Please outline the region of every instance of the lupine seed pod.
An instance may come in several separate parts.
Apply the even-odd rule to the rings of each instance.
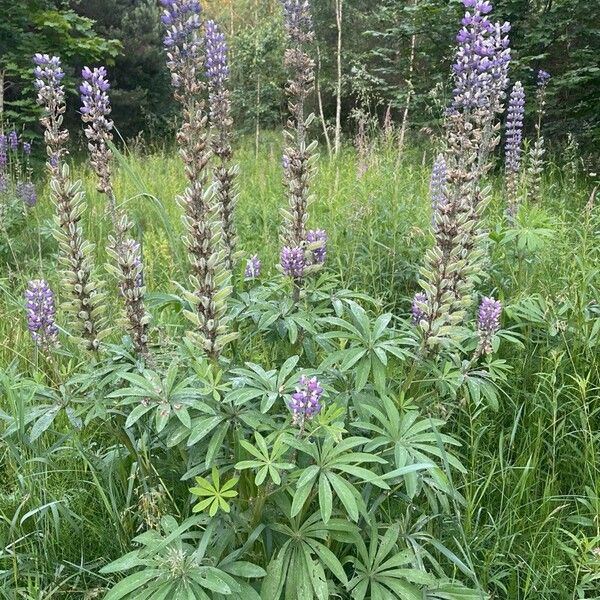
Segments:
[[[165,10],[161,20],[167,29],[164,41],[175,99],[182,105],[183,122],[177,138],[189,185],[179,200],[184,212],[184,221],[187,231],[185,239],[192,269],[191,281],[194,292],[186,296],[196,309],[185,313],[197,328],[198,340],[211,359],[217,359],[225,345],[235,338],[235,334],[228,332],[227,299],[231,293],[231,275],[226,266],[222,243],[223,227],[220,210],[213,191],[208,184],[207,164],[210,158],[210,150],[208,146],[208,118],[203,97],[207,84],[201,79],[205,66],[201,36],[200,3],[194,0],[160,0]]]
[[[81,334],[86,347],[91,350],[98,350],[103,332],[101,317],[104,298],[93,278],[92,245],[84,239],[80,219],[85,210],[84,197],[80,182],[71,182],[69,166],[63,162],[66,152],[65,145],[68,138],[68,131],[62,128],[63,118],[66,109],[64,89],[61,83],[64,76],[58,57],[36,54],[33,59],[36,66],[34,70],[35,84],[38,91],[38,103],[45,109],[41,121],[45,130],[44,135],[49,159],[47,164],[51,177],[50,186],[52,198],[56,209],[55,222],[57,226],[54,232],[60,246],[60,261],[64,268],[63,284],[70,293],[72,301],[65,306],[76,318],[80,324]]]
[[[228,49],[224,35],[214,21],[210,20],[205,23],[206,63],[206,73],[209,91],[210,120],[214,131],[211,144],[213,152],[219,160],[213,171],[217,186],[216,192],[223,228],[223,242],[225,250],[226,269],[233,271],[237,237],[234,216],[237,193],[235,181],[238,170],[237,166],[232,166],[232,125],[230,93],[227,84],[229,78]]]
[[[418,302],[426,317],[418,323],[424,331],[424,345],[432,346],[442,341],[451,332],[451,327],[462,322],[471,303],[474,282],[480,270],[480,264],[485,254],[483,241],[486,235],[480,230],[480,219],[487,204],[489,192],[481,187],[481,179],[490,167],[489,156],[499,141],[497,115],[502,111],[510,56],[508,33],[510,24],[491,23],[487,15],[492,11],[491,3],[483,0],[463,0],[466,10],[462,28],[457,36],[458,48],[454,67],[454,100],[446,118],[446,147],[444,153],[446,173],[445,199],[434,218],[435,244],[426,254],[420,282],[427,298],[426,303]]]
[[[110,235],[107,250],[116,265],[117,269],[109,268],[118,281],[119,290],[124,302],[125,326],[133,341],[136,351],[145,356],[148,352],[147,342],[148,338],[147,331],[150,318],[145,309],[144,301],[143,270],[140,246],[135,240],[127,239],[126,235],[132,226],[125,211],[118,206],[112,182],[111,169],[112,153],[108,144],[113,140],[112,132],[114,125],[110,117],[111,106],[108,94],[110,87],[106,69],[102,67],[91,69],[85,66],[82,72],[83,81],[80,87],[82,104],[81,113],[84,124],[91,164],[98,178],[98,190],[107,196],[113,227],[114,235]]]
[[[508,105],[506,125],[505,160],[507,194],[508,198],[508,204],[507,213],[509,222],[513,222],[516,214],[518,202],[518,185],[521,163],[521,159],[525,102],[525,93],[521,82],[516,82],[512,89]]]

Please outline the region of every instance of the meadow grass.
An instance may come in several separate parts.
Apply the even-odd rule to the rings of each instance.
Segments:
[[[600,211],[586,206],[592,185],[583,179],[571,182],[558,165],[549,165],[544,178],[543,203],[522,207],[517,229],[506,229],[503,224],[504,198],[501,180],[492,176],[493,199],[487,220],[490,236],[486,277],[481,276],[480,291],[494,294],[506,304],[505,326],[520,338],[520,346],[500,347],[499,356],[511,367],[497,412],[484,405],[457,406],[450,416],[450,430],[462,443],[459,454],[468,471],[453,482],[466,500],[460,508],[460,528],[439,526],[438,537],[458,549],[458,559],[473,568],[481,585],[506,600],[598,598],[600,564],[593,551],[600,546],[600,457],[598,453],[600,414]],[[93,588],[103,585],[95,567],[126,552],[135,527],[132,512],[139,509],[126,472],[115,487],[109,456],[94,456],[94,431],[85,430],[45,446],[42,439],[25,452],[0,441],[0,557],[3,570],[16,569],[31,598],[92,598]],[[372,148],[367,173],[358,178],[356,152],[347,146],[336,159],[322,157],[315,182],[310,224],[328,231],[328,268],[337,274],[343,286],[370,294],[398,316],[407,316],[423,252],[430,242],[429,225],[431,217],[428,189],[433,150],[416,146],[399,157],[395,148],[383,145]],[[180,212],[174,198],[186,186],[180,161],[174,152],[160,151],[122,155],[115,181],[117,196],[125,201],[143,245],[147,290],[174,294],[187,273]],[[35,356],[25,325],[22,296],[27,279],[43,276],[58,290],[49,221],[53,210],[45,192],[23,228],[10,242],[16,258],[0,269],[0,370],[20,369],[35,375]],[[277,136],[265,137],[257,155],[250,139],[242,143],[236,155],[242,173],[237,218],[241,247],[246,255],[260,254],[267,274],[274,273],[279,254],[280,209],[285,203],[281,171],[281,143]],[[82,180],[87,196],[86,234],[96,245],[97,264],[106,260],[104,247],[109,227],[105,202],[95,190],[95,176],[83,165],[76,164],[75,171]],[[7,391],[0,400],[0,408],[10,414],[19,414],[21,401]],[[65,361],[56,367],[67,373],[76,366]],[[155,320],[164,325],[171,317],[160,314]],[[236,276],[241,281],[242,263]]]

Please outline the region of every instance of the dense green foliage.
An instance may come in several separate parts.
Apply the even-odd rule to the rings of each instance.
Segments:
[[[306,5],[288,3],[283,34],[279,0],[206,0],[203,12],[218,19],[230,39],[230,80],[215,25],[199,25],[199,3],[167,4],[167,72],[158,7],[154,0],[33,0],[17,8],[0,27],[9,112],[1,113],[0,184],[0,600],[138,600],[596,600],[600,586],[600,219],[597,177],[586,158],[599,127],[594,97],[599,85],[593,7],[576,2],[497,0],[494,16],[513,21],[511,78],[522,78],[533,105],[533,74],[541,67],[554,72],[548,89],[541,83],[521,140],[522,88],[513,86],[504,132],[499,121],[505,52],[489,27],[478,33],[480,48],[494,47],[483,62],[463,61],[465,75],[483,75],[454,95],[455,111],[446,113],[452,45],[461,11],[474,1],[403,0],[315,2],[315,39]],[[36,56],[49,182],[37,172],[38,158],[14,128],[29,127],[36,113],[29,75],[33,50],[63,53],[69,99],[65,108],[59,59]],[[75,74],[84,62],[109,61],[112,88],[103,69],[83,69],[82,114],[90,159],[66,152],[67,139],[82,139],[75,122]],[[545,150],[543,135],[563,151],[557,163]],[[208,60],[199,49],[197,31],[206,32]],[[318,155],[317,130],[329,152]],[[492,7],[481,2],[476,21]],[[310,51],[316,58],[315,95]]]
[[[490,279],[481,285],[505,301],[504,334],[496,361],[505,360],[506,375],[478,399],[476,379],[464,387],[452,369],[407,374],[398,358],[391,359],[386,382],[402,413],[413,411],[450,420],[443,430],[462,444],[448,447],[439,468],[450,477],[448,498],[427,474],[417,477],[419,491],[435,485],[425,496],[404,482],[387,505],[398,524],[379,542],[402,548],[422,549],[425,565],[439,565],[469,584],[494,592],[497,598],[539,600],[595,597],[600,569],[598,558],[598,421],[600,376],[597,357],[600,340],[598,210],[588,203],[591,183],[580,178],[575,162],[574,178],[562,176],[563,166],[546,170],[542,204],[523,208],[517,229],[502,227],[503,191],[497,186],[490,216]],[[141,411],[131,413],[128,430],[119,429],[135,389],[156,378],[147,371],[143,378],[133,375],[139,367],[123,349],[116,349],[92,371],[88,360],[71,353],[69,338],[50,364],[34,353],[25,326],[21,295],[26,279],[42,275],[59,284],[51,268],[55,246],[47,235],[51,208],[44,198],[9,239],[19,260],[3,271],[0,340],[3,435],[0,557],[5,598],[19,588],[26,598],[84,598],[103,591],[120,569],[139,564],[141,548],[148,547],[151,564],[164,565],[161,541],[173,529],[185,555],[201,540],[218,581],[232,582],[219,572],[231,572],[239,584],[262,573],[260,551],[225,560],[211,528],[199,539],[194,532],[205,528],[203,517],[187,520],[195,503],[187,490],[198,470],[211,486],[211,460],[225,436],[218,413],[196,424],[195,454],[183,441],[181,458],[166,449],[185,431],[185,417],[161,420],[150,403],[152,420],[137,421]],[[277,305],[261,307],[260,301],[276,292],[277,210],[282,202],[278,143],[266,139],[255,158],[252,139],[237,153],[244,177],[238,217],[243,250],[260,253],[264,261],[263,286],[243,285],[260,304],[239,305],[239,320],[252,307],[233,355],[262,365],[265,371],[249,365],[234,374],[246,387],[230,390],[231,379],[211,379],[196,352],[178,354],[172,342],[188,325],[178,313],[179,282],[186,268],[177,208],[171,200],[185,184],[178,161],[169,155],[130,156],[123,162],[115,185],[143,235],[147,285],[153,292],[153,345],[160,343],[166,353],[153,368],[165,391],[149,388],[143,395],[158,393],[189,406],[191,417],[197,419],[194,392],[200,386],[203,402],[215,410],[211,397],[224,397],[248,410],[254,396],[261,405],[238,416],[252,422],[252,410],[285,411],[285,392],[296,384],[288,357],[302,352],[298,367],[312,364],[311,346],[294,344],[290,320]],[[360,298],[373,327],[376,316],[390,312],[396,316],[384,331],[397,343],[411,331],[404,321],[415,286],[417,267],[429,242],[429,153],[411,149],[399,162],[394,145],[369,146],[367,174],[357,180],[357,156],[347,149],[334,161],[321,160],[311,221],[329,230],[330,240],[326,280],[334,276],[341,303],[349,308],[341,289],[355,289],[373,296]],[[260,430],[267,441],[245,433],[235,489],[242,503],[252,497],[253,481],[274,489],[272,479],[286,478],[290,455],[280,459],[263,415]],[[366,388],[355,392],[354,370],[346,358],[331,356],[328,381],[322,426],[338,423],[337,406],[346,408],[352,432],[376,394],[376,380],[366,372]],[[88,171],[80,170],[90,202],[86,230],[101,261],[107,227],[104,204]],[[353,530],[345,520],[345,534],[335,533],[341,505],[335,498],[327,544],[342,561]],[[325,568],[339,585],[351,571],[358,578],[369,558],[368,547],[340,572],[334,560],[322,554]],[[301,523],[293,519],[289,526],[280,521],[273,531],[277,548]],[[342,349],[361,344],[340,332],[339,321],[330,338]],[[319,545],[323,531],[306,523],[301,542]],[[395,432],[374,421],[370,425],[410,445],[410,427]],[[166,514],[172,514],[155,533],[140,535],[140,547],[129,540]],[[314,307],[327,305],[328,291],[315,283]],[[129,551],[138,553],[100,574],[97,569]],[[264,310],[274,310],[274,325],[253,321]],[[218,459],[221,487],[233,476]],[[178,355],[178,371],[165,378],[166,364]],[[124,430],[141,438],[134,449],[123,436]],[[260,475],[268,455],[273,469]],[[344,308],[343,323],[355,319]],[[127,379],[114,387],[116,373]],[[457,458],[466,469],[451,467]],[[307,311],[298,322],[307,327]],[[155,427],[167,427],[156,439]]]

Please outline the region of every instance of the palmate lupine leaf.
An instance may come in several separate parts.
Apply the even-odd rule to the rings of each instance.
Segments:
[[[358,527],[342,519],[331,519],[326,525],[321,519],[318,512],[303,520],[290,518],[289,524],[273,525],[272,528],[287,539],[277,554],[273,556],[267,568],[267,573],[261,588],[261,599],[278,600],[283,597],[287,600],[326,600],[330,597],[326,573],[330,572],[345,588],[349,583],[340,559],[326,546],[327,539],[332,539],[355,542],[359,535]]]
[[[222,596],[232,600],[260,600],[254,588],[244,579],[262,578],[266,574],[263,569],[249,562],[237,560],[241,552],[235,553],[222,560],[211,553],[216,546],[214,542],[217,534],[218,519],[211,521],[203,532],[195,528],[206,522],[206,517],[194,516],[179,524],[172,516],[164,516],[161,521],[161,531],[149,530],[133,539],[140,547],[104,567],[100,572],[109,574],[139,569],[123,579],[110,589],[105,598],[109,600],[146,600],[152,599],[212,600]]]
[[[240,443],[247,452],[254,457],[254,460],[246,460],[238,462],[235,466],[235,470],[253,469],[257,469],[255,480],[255,485],[260,486],[265,482],[267,475],[275,485],[281,485],[281,479],[280,471],[293,469],[295,465],[291,463],[280,460],[290,448],[283,441],[280,435],[275,438],[271,452],[269,452],[267,441],[259,432],[255,432],[256,447],[243,439]]]
[[[372,463],[387,464],[385,460],[374,455],[355,451],[357,447],[365,444],[367,438],[355,437],[348,438],[338,442],[329,436],[320,447],[300,440],[286,439],[288,443],[311,457],[316,463],[294,473],[298,476],[290,513],[293,518],[299,514],[314,489],[318,490],[319,505],[324,524],[330,520],[333,510],[334,496],[339,500],[345,511],[353,521],[358,521],[360,514],[366,515],[365,503],[353,480],[366,481],[384,490],[390,489],[388,485],[378,474],[360,465]]]
[[[287,359],[278,371],[274,370],[265,371],[261,366],[253,363],[246,363],[246,368],[239,368],[232,371],[235,376],[234,381],[234,389],[227,395],[227,399],[236,405],[240,405],[251,400],[260,398],[260,411],[266,414],[277,401],[281,401],[294,390],[297,379],[297,374],[291,374],[299,360],[299,356],[292,356]]]
[[[399,524],[389,526],[381,540],[376,528],[371,529],[370,541],[368,549],[361,537],[357,545],[359,556],[349,558],[355,570],[355,575],[349,583],[352,600],[393,600],[423,600],[422,586],[435,584],[435,579],[424,571],[411,568],[415,556],[408,550],[398,552],[397,543],[399,535]]]
[[[320,364],[320,370],[325,370],[338,363],[341,372],[355,371],[355,389],[360,392],[366,385],[371,375],[377,389],[382,393],[385,389],[389,357],[394,356],[402,361],[408,356],[408,352],[402,347],[408,343],[404,339],[394,337],[392,331],[388,326],[394,316],[388,313],[377,317],[373,323],[365,310],[353,301],[348,301],[350,321],[339,317],[326,317],[321,321],[338,328],[320,335],[321,340],[338,339],[349,345],[339,350],[329,352],[327,358]]]
[[[202,498],[193,508],[193,512],[201,512],[208,509],[208,513],[212,517],[220,510],[228,514],[231,509],[228,500],[236,497],[239,493],[234,489],[239,479],[235,476],[221,485],[218,469],[213,467],[210,481],[202,477],[196,477],[197,486],[190,489],[191,494]]]

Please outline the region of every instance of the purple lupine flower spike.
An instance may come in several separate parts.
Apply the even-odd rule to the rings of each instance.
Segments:
[[[492,10],[491,2],[479,0],[463,0],[464,6],[468,9],[462,21],[462,28],[457,35],[458,49],[453,69],[455,80],[453,110],[470,110],[478,108],[488,108],[498,101],[498,94],[502,95],[506,86],[508,65],[510,61],[509,41],[507,35],[510,30],[510,24],[492,23],[487,16]]]
[[[321,408],[321,397],[323,393],[323,389],[316,377],[309,378],[302,374],[299,380],[299,384],[296,388],[296,392],[292,394],[289,406],[293,416],[293,423],[303,428],[307,420],[310,420],[320,412]]]
[[[516,213],[518,200],[517,195],[518,180],[521,164],[521,159],[523,132],[523,127],[525,104],[525,93],[521,82],[516,82],[511,92],[507,113],[506,128],[506,142],[505,146],[508,202],[508,217],[512,221]]]
[[[327,250],[327,233],[323,230],[311,230],[307,232],[306,241],[310,244],[318,244],[320,245],[312,250],[312,258],[314,264],[322,264],[325,262]]]
[[[423,292],[417,292],[414,297],[411,309],[412,321],[413,325],[418,325],[427,318],[427,314],[422,307],[427,301],[427,295]]]
[[[304,270],[306,265],[304,249],[300,247],[286,247],[281,250],[280,259],[280,263],[284,274],[295,279],[301,279],[304,275]]]
[[[40,349],[46,351],[52,346],[56,344],[58,333],[58,329],[55,323],[55,314],[54,295],[48,284],[45,280],[31,280],[25,293],[28,328],[31,334],[33,340]]]
[[[545,86],[548,82],[550,80],[551,76],[548,72],[540,69],[538,72],[537,77],[537,85],[540,87]]]
[[[23,152],[26,156],[30,156],[31,152],[31,143],[27,142],[23,142],[22,147],[23,148]]]
[[[38,91],[38,100],[40,104],[47,105],[49,100],[59,103],[64,99],[64,90],[61,83],[65,75],[62,69],[60,58],[55,56],[51,57],[46,54],[34,54],[33,61],[35,65],[34,72],[35,80],[34,85]]]
[[[33,71],[35,79],[34,85],[37,90],[37,102],[46,109],[49,114],[57,117],[64,113],[65,94],[62,82],[65,74],[61,66],[61,61],[59,57],[39,53],[34,55],[33,61],[36,66]],[[51,171],[55,172],[59,167],[62,156],[66,151],[64,147],[68,134],[60,130],[58,124],[53,122],[47,124],[53,127],[51,144],[48,145],[49,158],[48,163]]]
[[[258,255],[254,255],[247,260],[244,276],[246,280],[256,279],[260,276],[262,264],[260,259]]]
[[[310,7],[308,0],[282,0],[282,5],[284,13],[284,20],[287,32],[291,39],[297,43],[303,43],[312,39],[313,35],[313,24]]]
[[[16,151],[18,148],[19,140],[18,133],[14,130],[9,133],[8,138],[9,146],[12,151]]]
[[[181,78],[187,64],[197,56],[200,45],[200,40],[198,33],[201,25],[200,18],[201,7],[199,2],[195,0],[159,0],[165,9],[161,20],[166,29],[166,33],[163,40],[165,47],[169,53],[169,60],[167,65],[171,71],[173,87],[178,88],[182,85]]]
[[[229,76],[228,55],[228,49],[225,40],[225,36],[219,29],[215,21],[210,20],[205,23],[206,31],[205,39],[206,47],[206,76],[214,87],[221,88]]]
[[[16,190],[17,194],[28,208],[31,208],[35,206],[37,199],[37,195],[35,187],[32,182],[23,182],[18,184]]]
[[[500,319],[502,311],[502,306],[501,302],[496,300],[492,297],[484,297],[481,302],[478,317],[478,330],[480,341],[480,353],[490,354],[493,351],[492,344],[493,339],[500,327]]]

